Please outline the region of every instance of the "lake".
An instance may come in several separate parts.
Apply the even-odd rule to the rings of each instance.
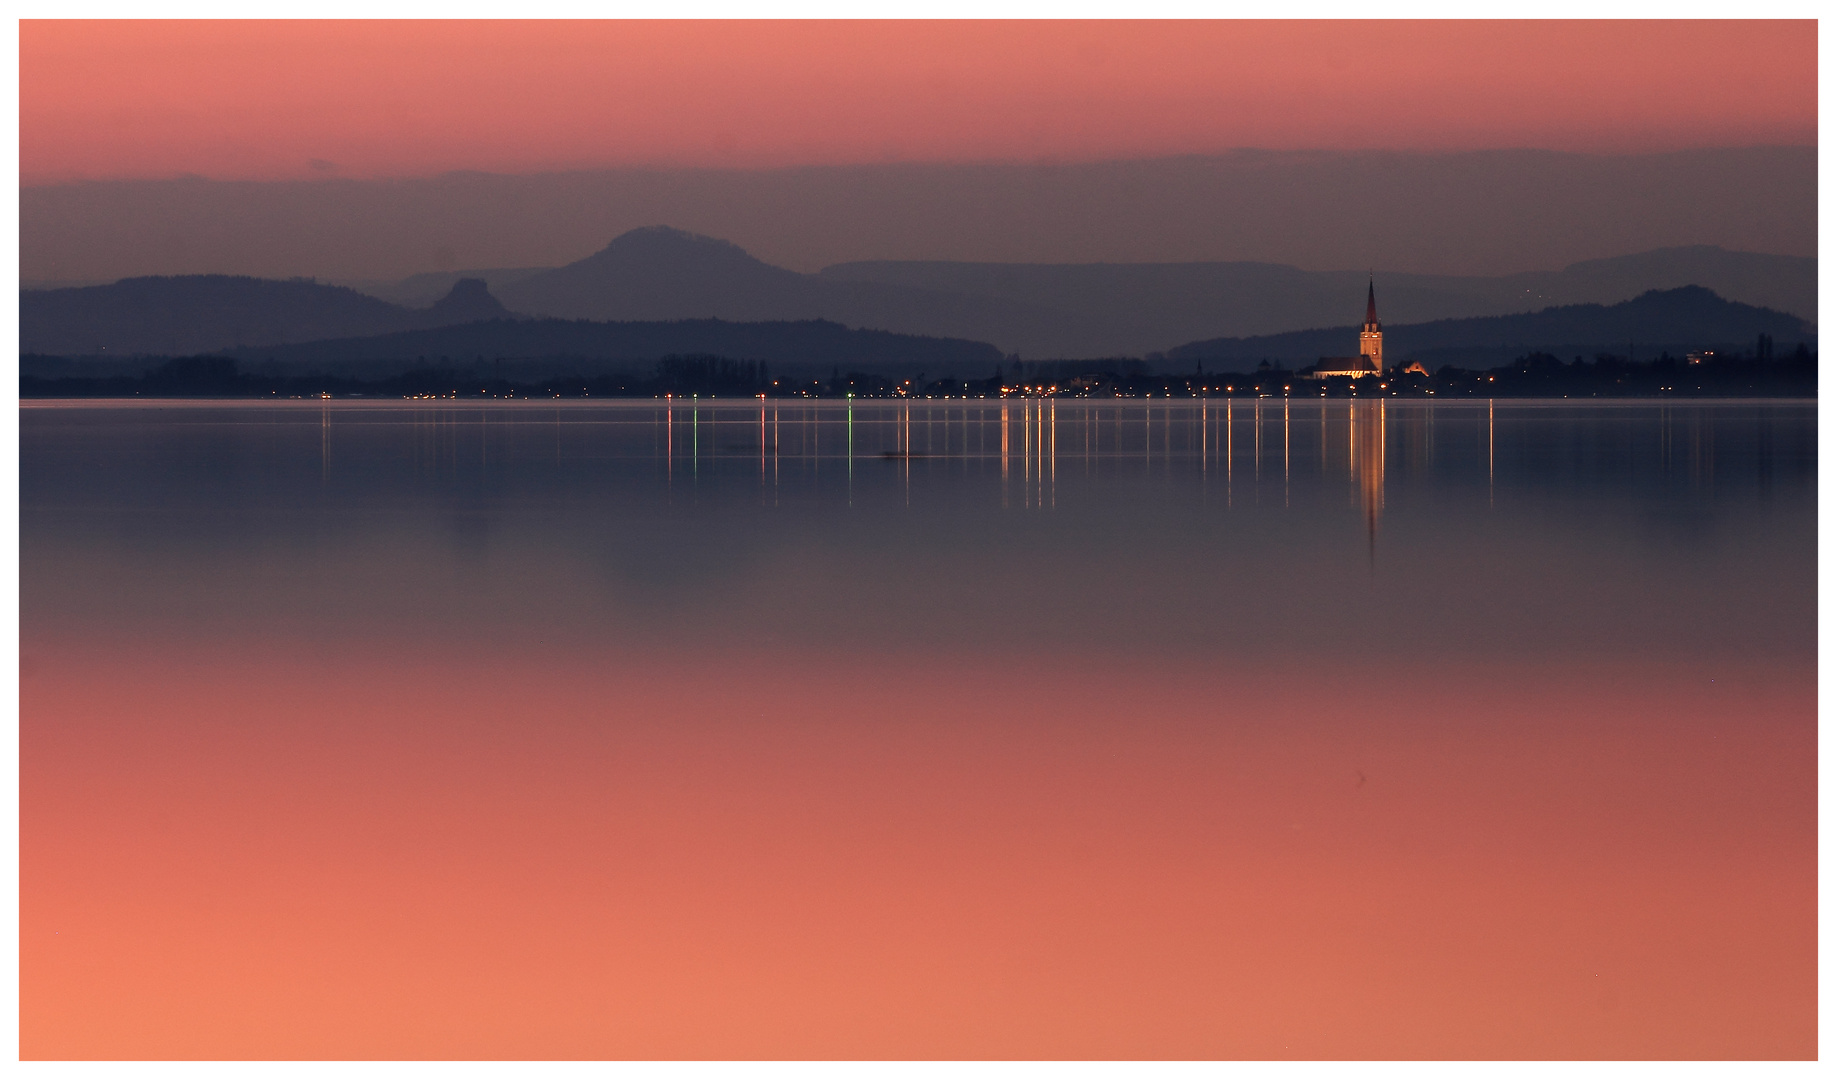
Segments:
[[[34,1058],[871,1058],[1812,1057],[1816,1049],[1816,412],[1814,402],[1235,400],[27,403],[21,410],[21,1054]]]

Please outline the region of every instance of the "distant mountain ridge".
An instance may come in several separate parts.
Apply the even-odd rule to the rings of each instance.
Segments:
[[[20,295],[20,352],[55,355],[178,355],[208,353],[237,347],[375,334],[475,321],[508,314],[479,280],[461,279],[432,307],[417,310],[390,303],[344,287],[303,280],[282,281],[223,275],[130,278],[108,285],[51,290],[25,290]]]
[[[1044,264],[884,261],[837,264],[808,275],[765,264],[731,243],[660,226],[628,231],[591,256],[561,268],[464,271],[488,280],[510,308],[532,314],[605,320],[825,318],[852,326],[983,340],[1033,359],[1143,355],[1193,340],[1269,334],[1331,324],[1363,309],[1365,271],[1306,271],[1278,264],[1247,262]],[[1653,289],[1701,285],[1733,299],[1813,318],[1816,313],[1816,260],[1694,247],[1664,249],[1498,278],[1379,273],[1381,310],[1397,322],[1509,314],[1562,304],[1619,302]],[[421,302],[458,275],[425,274],[406,280],[388,295]]]
[[[987,378],[1004,359],[995,347],[986,343],[849,328],[829,321],[735,322],[711,319],[651,322],[602,322],[554,319],[496,319],[460,325],[366,337],[230,350],[226,354],[250,364],[295,371],[317,370],[396,369],[443,364],[468,365],[498,361],[552,361],[585,369],[648,366],[667,356],[702,355],[770,363],[775,369],[809,371],[900,368],[940,375],[964,373]]]
[[[1366,273],[1316,272],[1268,263],[1020,264],[933,262],[848,262],[809,275],[768,264],[726,241],[659,226],[630,230],[588,257],[565,266],[416,275],[391,293],[399,303],[343,286],[216,275],[124,279],[111,285],[21,292],[21,352],[52,355],[179,355],[377,336],[521,315],[598,322],[665,322],[706,319],[746,322],[826,321],[857,329],[984,342],[1031,360],[1145,356],[1196,342],[1268,336],[1338,323],[1363,311]],[[1378,274],[1379,312],[1392,325],[1505,315],[1576,303],[1617,303],[1656,289],[1698,285],[1740,302],[1807,317],[1816,313],[1816,260],[1690,247],[1575,264],[1562,270],[1489,278]]]
[[[710,354],[808,371],[832,369],[986,377],[1005,357],[987,343],[847,328],[829,321],[759,322],[688,320],[665,322],[602,322],[549,319],[500,319],[456,326],[363,338],[231,351],[239,359],[293,369],[517,360],[586,361],[593,365],[646,364],[671,354]],[[1725,300],[1706,288],[1692,287],[1649,292],[1623,303],[1556,306],[1530,313],[1385,326],[1386,356],[1394,363],[1418,358],[1428,366],[1493,366],[1539,351],[1565,356],[1637,352],[1641,359],[1708,347],[1752,348],[1759,334],[1769,334],[1781,352],[1816,338],[1812,328],[1796,316]],[[1194,342],[1168,351],[1153,366],[1160,369],[1248,370],[1264,359],[1296,368],[1326,356],[1345,355],[1356,347],[1357,327],[1350,325],[1275,335]]]
[[[971,293],[1055,310],[1101,351],[1137,355],[1166,349],[1170,343],[1211,337],[1264,335],[1330,324],[1362,313],[1366,283],[1375,276],[1383,317],[1399,323],[1520,313],[1560,305],[1621,302],[1649,291],[1699,285],[1731,299],[1815,319],[1817,308],[1817,260],[1739,252],[1702,246],[1656,250],[1617,258],[1576,263],[1558,271],[1525,272],[1498,277],[1463,277],[1356,271],[1307,271],[1277,264],[1238,262],[1068,265],[888,262],[840,264],[820,271],[821,277]]]
[[[1038,340],[1052,328],[1056,313],[1023,302],[877,282],[832,281],[764,263],[730,242],[662,226],[629,230],[592,255],[563,267],[519,277],[498,287],[506,306],[529,314],[555,318],[621,322],[714,318],[737,321],[827,320],[856,328],[987,341]]]
[[[1660,352],[1713,347],[1753,347],[1759,335],[1767,334],[1782,348],[1816,340],[1812,326],[1794,315],[1726,300],[1707,288],[1691,286],[1668,290],[1654,290],[1614,305],[1590,304],[1555,306],[1531,313],[1384,326],[1384,353],[1391,365],[1417,358],[1431,368],[1442,365],[1491,366],[1531,352],[1589,356],[1604,351],[1650,360]],[[1348,325],[1271,335],[1197,341],[1166,351],[1169,365],[1203,363],[1218,370],[1245,369],[1265,360],[1294,367],[1312,363],[1324,356],[1347,356],[1357,348],[1358,326]]]
[[[506,382],[623,393],[606,380],[647,379],[670,364],[753,365],[754,380],[768,389],[765,371],[799,380],[860,373],[884,389],[902,378],[975,380],[1058,367],[1060,375],[1104,371],[1132,377],[1150,374],[1190,379],[1197,373],[1249,372],[1265,361],[1292,372],[1325,356],[1343,356],[1355,346],[1357,329],[1350,325],[1250,338],[1217,339],[1180,346],[1146,364],[1140,360],[1038,362],[1018,368],[989,343],[852,329],[830,321],[730,322],[715,319],[648,322],[497,318],[464,324],[352,338],[230,350],[215,356],[129,359],[22,355],[20,372],[44,393],[70,379],[129,392],[122,380],[162,371],[241,370],[257,381],[317,376],[440,392]],[[1800,345],[1815,343],[1815,330],[1796,316],[1729,301],[1695,286],[1650,292],[1616,305],[1567,305],[1524,314],[1385,326],[1386,358],[1396,365],[1416,359],[1433,371],[1505,369],[1516,360],[1544,352],[1562,359],[1605,355],[1642,362],[1711,347],[1731,354],[1702,368],[1747,364],[1734,387],[1752,392],[1809,392],[1811,364],[1804,354],[1786,364]],[[159,378],[132,391],[159,391]],[[1755,348],[1763,333],[1773,339],[1768,349]]]

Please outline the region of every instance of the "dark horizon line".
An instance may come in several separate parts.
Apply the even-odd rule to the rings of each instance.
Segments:
[[[1052,268],[1242,266],[1272,267],[1310,274],[1374,274],[1372,268],[1310,269],[1292,263],[1255,259],[1119,260],[1060,262],[959,259],[851,259],[825,265],[815,271],[799,271],[760,259],[741,247],[741,251],[765,265],[807,277],[818,276],[828,269],[857,265],[890,264],[936,266],[1048,267]],[[21,292],[105,286],[133,280],[224,277],[281,282],[302,282],[355,289],[358,285],[399,284],[415,278],[488,272],[546,272],[574,264],[566,262],[554,265],[530,266],[478,266],[444,270],[421,270],[401,277],[379,278],[324,277],[310,274],[278,276],[222,271],[130,275],[111,279],[20,279]],[[1529,274],[1561,273],[1585,265],[1646,255],[1702,249],[1732,254],[1818,262],[1819,255],[1800,255],[1710,244],[1673,244],[1569,262],[1556,269],[1525,269],[1493,274],[1430,273],[1388,269],[1385,274],[1396,277],[1497,280]],[[629,233],[646,229],[669,229],[725,243],[733,242],[664,224],[632,228],[609,239],[608,244]],[[605,249],[604,245],[586,254],[582,260]]]
[[[477,177],[503,179],[619,173],[735,173],[756,174],[859,169],[991,168],[1036,169],[1096,167],[1154,162],[1224,160],[1236,157],[1256,158],[1387,157],[1446,158],[1489,155],[1533,155],[1604,159],[1644,158],[1772,150],[1818,150],[1816,139],[1809,143],[1767,141],[1669,149],[1613,151],[1568,150],[1533,146],[1507,146],[1441,150],[1378,148],[1351,149],[1234,147],[1226,150],[1116,157],[979,158],[806,163],[791,165],[732,166],[654,163],[539,168],[516,172],[461,168],[414,174],[326,175],[265,178],[223,178],[187,172],[157,176],[75,177],[20,182],[22,191],[86,185],[168,184],[311,185],[424,182],[450,178]]]

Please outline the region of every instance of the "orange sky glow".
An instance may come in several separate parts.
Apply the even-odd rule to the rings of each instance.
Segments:
[[[901,161],[1075,161],[1218,152],[1235,148],[1455,150],[1512,146],[1607,153],[1816,142],[1816,24],[1810,21],[1726,22],[285,22],[23,21],[21,29],[21,182],[200,175],[216,179],[425,176],[459,168],[510,173],[639,165],[761,167]]]

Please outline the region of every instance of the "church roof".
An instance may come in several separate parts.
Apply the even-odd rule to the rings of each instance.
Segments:
[[[1365,322],[1367,326],[1378,325],[1378,319],[1375,301],[1375,283],[1368,282],[1368,304]]]
[[[1330,374],[1376,374],[1376,369],[1368,356],[1356,357],[1324,357],[1311,369],[1311,373],[1317,376],[1324,376]]]

